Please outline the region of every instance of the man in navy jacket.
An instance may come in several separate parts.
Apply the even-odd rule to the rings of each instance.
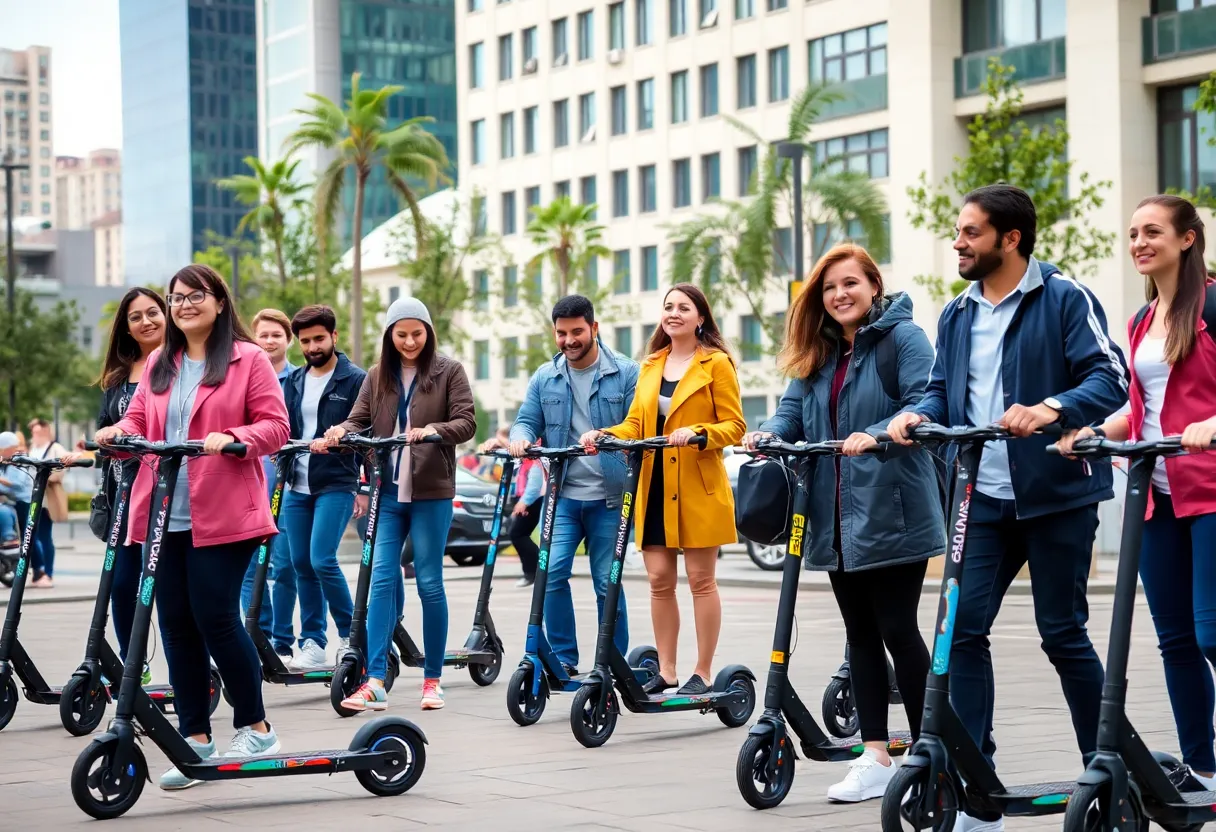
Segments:
[[[996,746],[991,736],[995,686],[987,638],[1006,591],[1023,565],[1029,565],[1036,620],[1044,651],[1058,672],[1082,754],[1094,751],[1104,671],[1088,636],[1086,588],[1097,524],[1097,503],[1114,497],[1110,463],[1082,466],[1045,454],[1053,438],[1032,433],[1054,423],[1066,430],[1099,423],[1128,400],[1128,374],[1121,351],[1109,340],[1105,315],[1096,297],[1086,287],[1032,256],[1036,231],[1036,211],[1027,193],[1009,185],[993,185],[968,193],[960,213],[955,243],[961,276],[974,282],[944,308],[938,326],[936,359],[924,400],[892,420],[887,430],[895,441],[911,445],[906,432],[920,422],[977,426],[999,424],[1019,439],[987,443],[974,485],[951,659],[951,700],[966,728],[991,762]],[[984,822],[962,817],[961,832],[999,832],[1003,820]]]

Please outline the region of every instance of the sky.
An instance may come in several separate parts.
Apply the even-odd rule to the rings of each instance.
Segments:
[[[29,46],[49,46],[52,50],[52,87],[53,151],[55,155],[83,156],[95,148],[122,148],[120,52],[118,18],[118,0],[0,0],[0,48],[23,49]]]

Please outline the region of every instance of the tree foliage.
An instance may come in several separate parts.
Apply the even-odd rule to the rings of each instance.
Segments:
[[[956,158],[953,169],[939,185],[931,185],[923,172],[917,185],[907,189],[913,206],[908,215],[913,227],[926,229],[944,241],[954,239],[957,216],[964,195],[977,187],[1004,182],[1024,189],[1035,203],[1038,221],[1035,255],[1074,276],[1095,275],[1098,262],[1110,256],[1116,234],[1093,227],[1087,218],[1105,202],[1103,194],[1112,184],[1108,181],[1092,181],[1086,172],[1079,173],[1079,191],[1072,193],[1069,181],[1074,162],[1068,158],[1069,133],[1063,119],[1052,125],[1031,126],[1023,118],[1023,92],[1013,79],[1013,70],[992,57],[983,89],[988,101],[984,112],[975,116],[968,125],[968,155]],[[966,281],[950,283],[935,274],[914,277],[939,303],[962,290]]]
[[[251,208],[242,218],[236,229],[238,233],[251,230],[265,237],[271,244],[281,285],[286,287],[288,276],[283,250],[287,212],[299,209],[304,203],[302,195],[306,187],[293,178],[300,161],[278,160],[267,166],[253,156],[243,159],[252,175],[241,174],[216,181],[217,186],[232,192],[237,201]]]
[[[10,379],[16,381],[17,425],[23,425],[33,417],[51,418],[56,401],[61,409],[61,417],[71,421],[86,421],[96,417],[100,404],[100,396],[96,387],[91,386],[97,374],[96,362],[78,346],[76,334],[79,324],[79,313],[74,303],[58,302],[50,308],[39,307],[32,294],[18,289],[15,296],[15,319],[9,320],[6,303],[0,303],[0,412],[3,416],[0,422],[6,430],[10,422],[8,392]]]

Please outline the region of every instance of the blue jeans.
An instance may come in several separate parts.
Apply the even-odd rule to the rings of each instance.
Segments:
[[[353,512],[355,497],[353,492],[331,491],[314,496],[290,491],[284,496],[279,523],[288,537],[291,561],[294,568],[301,615],[301,645],[305,639],[312,639],[323,648],[327,645],[326,632],[326,605],[332,613],[340,638],[349,638],[353,606],[350,590],[338,563],[337,551],[343,534]]]
[[[294,638],[294,610],[296,602],[296,577],[292,563],[287,535],[281,531],[270,542],[270,562],[268,572],[268,582],[259,616],[259,626],[271,641],[276,652],[285,656],[291,655]],[[247,611],[251,602],[257,558],[252,557],[242,583],[240,598],[242,611]],[[268,492],[273,500],[274,482],[271,478]]]
[[[47,510],[43,507],[40,514],[33,556],[31,565],[36,573],[40,571],[49,576],[53,576],[54,567],[55,549],[53,538],[53,522]]]
[[[559,497],[555,513],[553,536],[551,543],[544,611],[546,634],[551,647],[561,663],[577,667],[579,660],[575,614],[569,581],[576,551],[580,543],[585,541],[596,595],[600,621],[604,621],[604,602],[620,516],[619,509],[608,509],[604,501],[583,501]],[[624,656],[628,647],[628,624],[624,591],[622,586],[619,599],[614,644]]]
[[[448,628],[448,611],[443,579],[443,564],[447,538],[453,515],[453,501],[441,499],[421,500],[404,503],[398,501],[394,486],[390,484],[382,494],[378,519],[379,526],[373,558],[371,586],[367,617],[368,677],[384,681],[387,670],[387,656],[396,624],[403,616],[405,595],[404,578],[401,563],[401,552],[406,536],[410,536],[413,545],[416,586],[422,609],[424,678],[441,678]]]
[[[1086,590],[1098,520],[1096,504],[1069,511],[1018,520],[1013,500],[997,500],[973,491],[953,642],[950,672],[951,701],[963,724],[991,764],[997,747],[992,737],[995,688],[988,638],[1006,592],[1023,565],[1029,565],[1035,618],[1043,649],[1059,675],[1064,696],[1070,710],[1076,739],[1082,756],[1095,750],[1104,670],[1087,633],[1088,608]]]
[[[11,505],[0,503],[0,541],[6,541],[14,539],[19,539],[21,531],[16,511]]]
[[[1158,637],[1167,685],[1184,761],[1199,772],[1215,772],[1213,713],[1216,708],[1216,697],[1210,664],[1216,665],[1216,514],[1176,518],[1170,497],[1153,489],[1154,512],[1143,531],[1140,571],[1144,590]]]

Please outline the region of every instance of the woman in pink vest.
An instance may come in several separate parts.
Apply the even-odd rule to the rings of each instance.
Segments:
[[[1209,331],[1203,319],[1213,315],[1204,305],[1216,302],[1216,287],[1210,287],[1204,258],[1205,230],[1193,204],[1179,197],[1160,195],[1143,200],[1131,218],[1129,248],[1138,271],[1147,278],[1148,304],[1128,323],[1131,358],[1130,412],[1113,416],[1098,429],[1082,428],[1059,443],[1067,451],[1076,439],[1099,434],[1115,441],[1156,439],[1181,435],[1183,446],[1195,452],[1206,450],[1216,435],[1216,332]],[[1141,556],[1141,579],[1157,633],[1184,762],[1205,791],[1216,788],[1213,721],[1216,702],[1211,666],[1216,664],[1216,453],[1194,453],[1158,461],[1153,477]]]
[[[166,297],[171,312],[163,347],[153,352],[123,419],[96,434],[98,444],[128,433],[154,441],[204,440],[207,455],[186,460],[179,473],[157,571],[157,609],[181,733],[204,759],[217,754],[209,720],[210,656],[220,673],[233,706],[235,735],[225,755],[237,757],[276,753],[281,746],[265,714],[261,694],[261,670],[258,655],[239,618],[239,598],[242,581],[254,551],[266,537],[276,534],[260,458],[278,450],[289,438],[288,418],[280,385],[268,357],[243,328],[224,279],[207,265],[189,265],[170,280]],[[133,543],[145,542],[155,473],[144,464],[133,486],[129,535]],[[159,780],[163,789],[184,789],[199,783],[170,768]],[[247,452],[243,460],[219,454],[231,442],[245,443]]]

